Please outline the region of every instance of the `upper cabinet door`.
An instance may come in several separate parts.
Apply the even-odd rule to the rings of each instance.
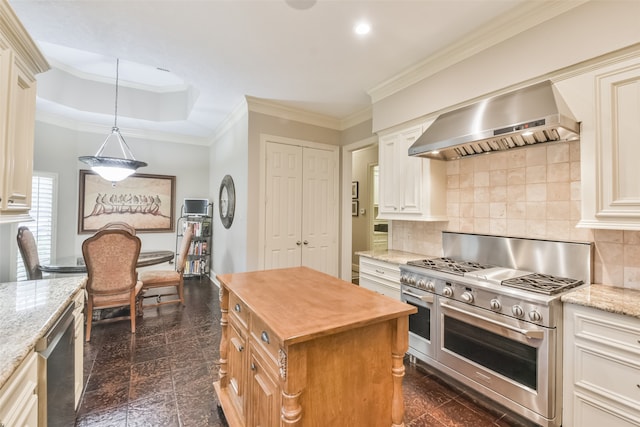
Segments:
[[[10,101],[9,105],[6,148],[4,186],[2,207],[4,211],[10,214],[28,213],[31,206],[31,199],[32,185],[31,180],[33,168],[33,151],[35,112],[36,86],[35,78],[26,71],[16,59],[12,65],[10,77],[9,97]]]
[[[379,200],[378,219],[396,220],[401,219],[423,221],[446,221],[446,166],[444,161],[433,160],[408,156],[408,149],[419,137],[426,127],[418,125],[396,132],[381,137],[379,141]]]
[[[640,169],[637,162],[640,156],[640,56],[623,61],[616,61],[559,83],[558,85],[573,112],[581,121],[580,159],[581,163],[581,217],[577,227],[603,229],[615,229],[640,230]]]

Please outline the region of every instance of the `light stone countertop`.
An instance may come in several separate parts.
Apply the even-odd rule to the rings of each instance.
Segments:
[[[85,276],[70,276],[72,277],[16,282],[0,283],[0,388],[4,385],[23,360],[36,345],[72,301],[83,286]]]
[[[604,311],[640,318],[640,291],[616,286],[597,284],[590,284],[592,285],[567,293],[561,297],[562,302],[594,308]]]
[[[431,256],[427,255],[401,251],[395,250],[379,250],[373,251],[358,251],[354,254],[361,256],[364,256],[386,262],[397,264],[404,264],[409,261],[416,260],[432,258],[436,258],[440,256]]]

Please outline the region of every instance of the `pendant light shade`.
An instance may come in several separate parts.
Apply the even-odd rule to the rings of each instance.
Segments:
[[[147,163],[136,160],[126,142],[121,134],[117,124],[118,88],[119,77],[118,73],[119,67],[119,59],[117,59],[116,66],[116,91],[115,102],[114,125],[110,133],[106,138],[94,156],[82,156],[78,159],[90,166],[92,170],[98,174],[104,179],[113,183],[123,180],[132,174],[140,167],[147,166]],[[118,144],[123,156],[122,158],[101,156],[108,144],[115,140]]]

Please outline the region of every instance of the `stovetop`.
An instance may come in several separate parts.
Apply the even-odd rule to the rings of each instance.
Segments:
[[[435,258],[407,262],[408,265],[425,269],[424,274],[428,274],[428,270],[447,273],[465,277],[482,282],[508,287],[517,288],[527,291],[549,295],[554,295],[565,291],[582,284],[582,280],[568,278],[495,266],[483,264],[471,261],[461,261],[450,258]]]

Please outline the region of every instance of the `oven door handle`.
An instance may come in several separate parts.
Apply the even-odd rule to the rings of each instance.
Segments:
[[[415,293],[405,290],[402,291],[403,294],[420,300],[427,303],[433,303],[434,299],[433,295],[419,295]]]
[[[538,330],[531,330],[520,328],[510,325],[469,312],[452,306],[445,303],[441,306],[447,309],[472,318],[498,326],[523,335],[529,339],[544,339],[544,331]]]

